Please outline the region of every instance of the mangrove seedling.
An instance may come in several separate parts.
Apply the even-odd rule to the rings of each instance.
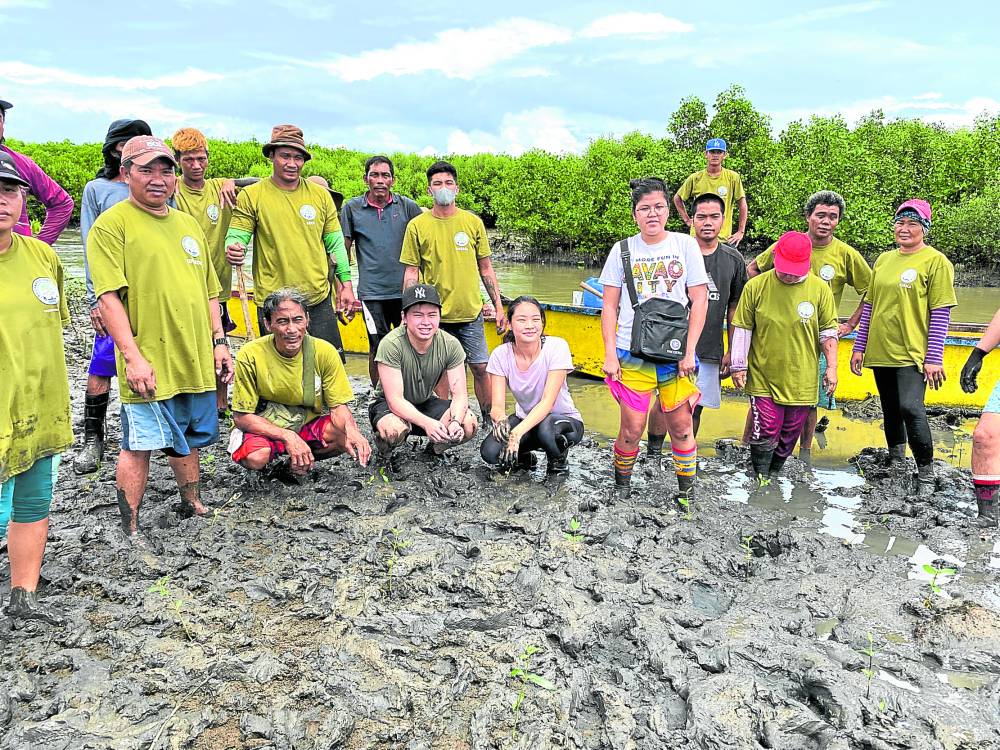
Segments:
[[[753,552],[751,544],[753,539],[752,534],[747,536],[743,536],[740,547],[744,551],[746,562],[750,563],[753,556]]]
[[[394,569],[402,552],[411,546],[411,542],[404,537],[402,531],[398,528],[393,527],[390,531],[390,535],[388,540],[389,548],[389,556],[386,562],[386,572],[387,594],[392,596],[392,586]]]
[[[515,665],[510,672],[510,677],[518,681],[518,692],[511,706],[512,720],[512,738],[516,738],[521,706],[526,696],[529,683],[544,690],[553,691],[557,688],[551,681],[529,670],[530,662],[533,655],[539,652],[540,648],[530,645],[525,647],[515,661]]]
[[[876,654],[874,647],[873,637],[871,632],[867,632],[868,647],[858,651],[869,658],[867,667],[862,669],[862,673],[866,676],[867,682],[866,699],[870,698],[871,683],[876,673],[874,669],[873,659]]]
[[[215,463],[217,459],[216,455],[202,451],[199,460],[201,471],[203,475],[210,478],[213,477],[216,469]]]
[[[564,538],[568,541],[574,544],[578,544],[579,542],[583,541],[584,537],[583,535],[578,533],[581,528],[581,522],[574,517],[570,521],[568,526],[569,530],[568,532],[564,532]]]
[[[923,571],[932,577],[928,584],[931,592],[935,594],[941,594],[943,589],[937,582],[939,576],[952,575],[956,574],[956,569],[952,568],[937,568],[930,564],[923,564]],[[930,600],[928,595],[924,602],[926,606],[930,607]]]
[[[677,496],[676,501],[685,512],[682,518],[687,521],[692,521],[693,516],[690,499],[683,496]]]
[[[172,599],[169,605],[169,607],[173,614],[173,619],[183,630],[188,640],[194,640],[189,624],[183,614],[183,609],[185,602],[183,598],[175,595],[170,586],[170,575],[165,575],[159,579],[147,589],[147,592],[156,594],[163,599]]]

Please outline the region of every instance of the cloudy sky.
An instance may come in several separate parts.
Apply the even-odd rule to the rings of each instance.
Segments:
[[[178,127],[191,124],[218,138],[265,140],[273,123],[291,122],[302,126],[308,141],[374,151],[460,152],[503,151],[515,154],[534,146],[558,152],[582,150],[590,138],[637,129],[661,136],[681,97],[695,94],[709,103],[733,82],[744,86],[756,106],[771,115],[777,128],[796,118],[840,112],[852,122],[877,106],[893,117],[919,117],[952,125],[968,124],[980,111],[1000,112],[1000,48],[995,39],[1000,13],[991,3],[878,0],[822,4],[788,1],[715,3],[508,0],[503,3],[451,3],[387,0],[326,3],[303,0],[185,0],[161,3],[48,0],[0,0],[0,97],[16,104],[7,121],[8,135],[26,140],[100,141],[109,121],[126,116],[147,118],[158,135],[168,136]]]

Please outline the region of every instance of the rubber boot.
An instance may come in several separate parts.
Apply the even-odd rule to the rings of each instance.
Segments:
[[[755,476],[760,486],[764,486],[770,483],[769,477],[774,451],[773,445],[765,444],[750,444],[751,462]]]
[[[697,479],[697,475],[692,476],[677,476],[679,490],[675,498],[678,508],[682,512],[687,513],[693,511],[693,504],[695,497],[695,486]]]
[[[917,481],[917,497],[922,498],[928,498],[932,496],[936,489],[936,483],[935,472],[933,464],[917,467],[918,472]]]
[[[774,477],[780,473],[787,460],[787,457],[780,457],[776,455],[773,455],[770,462],[768,472],[769,476]]]
[[[555,437],[556,446],[560,449],[560,453],[554,458],[548,459],[546,470],[548,474],[564,474],[568,473],[568,449],[569,451],[568,441],[565,435],[560,434]]]
[[[518,470],[531,471],[536,467],[538,459],[534,452],[528,451],[518,453],[514,468]]]
[[[646,462],[649,467],[654,470],[659,470],[662,466],[662,455],[666,435],[647,435],[647,445]]]
[[[84,446],[74,460],[74,472],[81,475],[96,472],[99,468],[103,459],[104,453],[105,421],[109,400],[109,393],[85,396],[84,431]]]
[[[53,609],[39,602],[35,591],[30,592],[21,587],[15,587],[11,589],[9,600],[5,612],[9,618],[20,620],[35,620],[45,622],[52,625],[61,625],[65,623],[65,618]]]
[[[996,528],[1000,527],[1000,503],[998,503],[998,489],[996,485],[988,488],[977,488],[977,502],[978,510],[977,523],[980,528]]]
[[[905,465],[906,443],[892,446],[888,450],[888,460],[886,466],[886,468],[892,469],[901,468]]]

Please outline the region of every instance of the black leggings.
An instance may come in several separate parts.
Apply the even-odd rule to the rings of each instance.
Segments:
[[[904,367],[876,367],[872,368],[884,415],[884,429],[887,443],[890,448],[908,443],[918,466],[925,466],[933,462],[933,441],[924,403],[926,384],[920,370],[915,365]]]
[[[549,459],[557,459],[565,448],[579,443],[583,438],[584,426],[581,421],[566,416],[550,414],[524,436],[520,442],[519,453],[524,454],[536,450],[543,450]],[[504,448],[490,432],[482,443],[481,454],[484,460],[491,465],[497,464],[501,453]],[[512,414],[508,419],[508,423],[512,429],[524,420]],[[564,440],[557,440],[557,436],[563,436]]]

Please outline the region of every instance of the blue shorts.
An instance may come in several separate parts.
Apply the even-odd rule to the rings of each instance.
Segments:
[[[834,396],[827,394],[823,385],[823,380],[827,366],[827,361],[824,353],[820,351],[818,370],[818,378],[817,399],[816,406],[826,409],[832,410],[836,410],[838,407]]]
[[[180,394],[162,401],[126,403],[121,405],[122,449],[132,451],[162,450],[170,456],[186,456],[193,450],[213,444],[219,437],[215,390],[196,394]]]
[[[465,323],[441,323],[440,328],[457,338],[466,354],[466,364],[486,364],[489,359],[489,353],[486,341],[483,316],[481,312],[474,321]]]
[[[1000,413],[1000,380],[995,385],[983,409],[983,412],[996,413]]]
[[[0,539],[6,534],[9,521],[13,518],[17,523],[33,523],[47,518],[59,467],[61,455],[57,454],[37,460],[28,470],[9,478],[0,485]]]
[[[117,375],[115,351],[115,346],[112,337],[95,334],[93,350],[88,372],[91,375],[102,377],[113,377]]]

